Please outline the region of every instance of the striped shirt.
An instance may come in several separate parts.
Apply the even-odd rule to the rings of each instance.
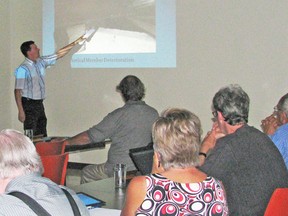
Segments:
[[[47,56],[43,56],[39,58],[34,62],[26,57],[24,61],[15,71],[15,89],[21,89],[22,91],[22,97],[24,97],[36,100],[45,99],[46,95],[45,94],[45,70],[48,66],[53,65],[55,64],[57,57],[56,53],[55,54]]]
[[[27,206],[23,201],[15,197],[7,194],[14,191],[18,191],[24,193],[29,196],[40,204],[50,215],[55,216],[70,216],[74,215],[72,208],[67,198],[59,186],[50,180],[46,178],[42,177],[37,172],[17,177],[10,181],[7,186],[4,194],[0,194],[0,215],[11,216],[36,216],[32,209]],[[69,192],[73,197],[79,209],[81,216],[86,216],[90,215],[87,208],[73,191],[63,186],[62,187],[69,191]]]
[[[287,170],[288,168],[288,123],[281,126],[276,130],[274,134],[270,136],[270,137],[273,142],[277,147],[283,157],[283,158],[285,162]]]

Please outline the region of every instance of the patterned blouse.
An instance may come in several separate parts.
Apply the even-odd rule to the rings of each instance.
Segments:
[[[151,215],[159,216],[163,215],[167,216],[198,215],[216,216],[228,215],[228,209],[224,187],[220,181],[212,177],[208,176],[204,181],[196,183],[178,183],[170,180],[159,174],[151,174],[146,176],[147,192],[144,200],[136,212],[136,215],[141,216],[153,216]]]

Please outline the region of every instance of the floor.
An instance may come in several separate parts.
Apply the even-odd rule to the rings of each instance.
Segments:
[[[68,167],[66,175],[66,185],[67,187],[71,187],[75,186],[80,185],[81,173],[81,169],[69,169]]]

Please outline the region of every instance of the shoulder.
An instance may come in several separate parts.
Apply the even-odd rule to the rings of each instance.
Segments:
[[[121,108],[118,108],[107,114],[102,120],[99,124],[103,123],[107,124],[112,123],[110,124],[114,125],[116,121],[120,120],[126,111],[125,110],[123,107],[119,107]]]
[[[55,54],[51,54],[53,55],[42,56],[37,59],[37,64],[39,64],[44,67],[46,68],[46,67],[50,65],[54,65],[55,64],[57,59],[57,55]]]
[[[260,140],[264,141],[265,140],[269,142],[270,142],[270,140],[267,135],[262,132],[259,130],[253,127],[248,125],[244,125],[233,133],[229,134],[224,137],[217,140],[217,144],[219,143],[227,146],[227,144],[230,148],[234,148],[240,146],[237,144],[241,143],[241,146],[244,146],[246,144],[250,144],[250,143],[253,139],[253,143],[258,141]]]
[[[276,131],[273,136],[275,135],[276,136],[284,136],[282,137],[286,136],[287,138],[288,134],[288,122],[287,124],[281,125]]]
[[[68,191],[73,198],[77,205],[81,215],[89,215],[89,213],[86,206],[83,203],[74,191],[64,186],[59,185],[59,186],[63,191],[63,189],[67,191]]]
[[[59,185],[59,189],[60,187],[62,191],[63,189],[67,191],[72,195],[75,195],[76,194],[72,189],[68,188],[65,186]]]
[[[242,138],[250,138],[251,136],[262,137],[267,137],[267,135],[263,133],[263,132],[256,128],[252,126],[246,125],[245,125],[239,129],[234,133],[236,137],[237,136],[238,136]]]
[[[6,193],[1,195],[0,196],[0,201],[1,205],[10,203],[10,204],[15,202],[16,199],[18,199],[13,196]]]
[[[146,177],[144,176],[136,176],[138,177],[134,177],[129,184],[126,193],[126,197],[124,206],[122,210],[121,215],[135,215],[135,213],[141,204],[144,200],[146,195],[146,186],[145,181]]]
[[[15,69],[15,73],[16,75],[20,73],[24,73],[29,70],[27,65],[25,64],[21,64],[20,66]]]
[[[281,144],[279,143],[283,143],[285,144],[287,143],[288,133],[288,124],[284,124],[277,128],[278,129],[274,132],[275,133],[269,136],[273,142],[273,143],[277,145],[277,146]],[[287,147],[288,149],[288,146]]]
[[[207,178],[203,181],[207,181],[212,183],[221,187],[223,187],[223,185],[222,180],[221,182],[218,178],[211,176],[207,176]]]
[[[211,151],[205,160],[204,164],[200,167],[198,168],[202,171],[210,175],[217,176],[218,178],[226,175],[226,172],[231,169],[233,169],[233,165],[235,164],[235,160],[234,155],[235,157],[235,151],[240,151],[235,147],[238,145],[232,145],[229,140],[227,136],[217,140],[215,147]]]
[[[147,189],[146,182],[146,176],[135,176],[130,182],[127,188],[127,196],[135,197],[138,196],[143,196],[143,194],[146,194],[146,187]],[[135,193],[136,192],[138,193]]]
[[[23,210],[27,209],[27,208],[24,202],[23,202],[19,199],[11,195],[5,194],[4,194],[0,196],[0,200],[1,206],[0,211],[0,215],[13,215],[17,212],[22,212],[24,216],[28,214],[24,214]]]
[[[144,101],[140,101],[144,103],[142,105],[146,107],[150,112],[156,114],[158,116],[159,115],[157,110],[153,107],[145,103],[147,102]]]
[[[138,189],[136,188],[141,189],[139,188],[144,189],[146,188],[146,176],[137,176],[135,177],[131,180],[129,184],[128,189]]]

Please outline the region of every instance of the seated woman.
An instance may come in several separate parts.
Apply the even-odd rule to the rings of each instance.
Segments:
[[[154,124],[152,130],[154,146],[154,153],[152,174],[145,176],[139,176],[132,179],[127,189],[126,199],[124,207],[121,213],[122,216],[139,215],[228,215],[228,209],[224,187],[220,181],[212,177],[207,175],[196,168],[199,163],[199,152],[202,130],[199,118],[194,114],[186,110],[173,108],[175,109],[166,109]]]

